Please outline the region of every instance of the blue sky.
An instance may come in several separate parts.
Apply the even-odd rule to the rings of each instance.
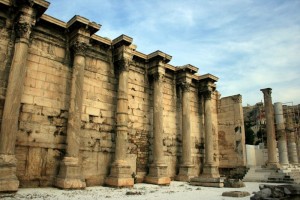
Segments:
[[[102,25],[98,35],[112,39],[124,34],[132,37],[138,51],[148,54],[156,50],[160,50],[172,56],[170,64],[177,66],[191,64],[199,68],[199,74],[210,73],[220,77],[217,86],[223,97],[240,93],[243,97],[243,105],[254,104],[264,99],[260,89],[270,87],[274,90],[272,91],[273,102],[291,102],[295,105],[300,103],[300,4],[300,0],[184,0],[84,0],[49,0],[51,4],[46,13],[66,22],[76,15],[80,15]]]

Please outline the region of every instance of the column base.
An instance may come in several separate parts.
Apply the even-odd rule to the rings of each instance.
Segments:
[[[195,177],[190,180],[190,185],[200,186],[213,187],[224,187],[224,180],[221,178],[217,178],[201,177]]]
[[[191,179],[190,182],[191,185],[203,186],[212,187],[224,187],[224,179],[220,177],[218,166],[213,164],[205,164],[204,166],[202,175],[200,177],[196,177]]]
[[[85,180],[82,178],[81,173],[80,167],[78,163],[78,158],[70,157],[66,157],[61,161],[60,166],[60,168],[58,177],[55,180],[55,186],[62,189],[84,189],[86,186]]]
[[[220,176],[218,166],[209,164],[208,165],[204,165],[203,172],[201,176],[201,177],[214,178],[220,178]]]
[[[16,159],[14,155],[7,155],[1,154],[0,157],[0,192],[17,192],[17,191],[19,187],[19,181],[16,176]]]
[[[276,169],[274,170],[280,169],[280,164],[278,163],[267,163],[266,166],[266,168],[271,169]]]
[[[151,166],[150,164],[149,174],[145,177],[144,182],[152,184],[161,185],[169,185],[171,181],[170,177],[167,177],[167,165],[163,164],[152,164]]]
[[[125,163],[120,164],[116,163],[113,163],[111,167],[110,175],[105,180],[105,184],[112,187],[133,187],[134,183],[134,179],[132,178],[131,167]]]
[[[192,177],[193,179],[194,175],[194,165],[188,164],[184,165],[184,164],[180,166],[179,173],[175,178],[175,180],[180,181],[189,182]]]

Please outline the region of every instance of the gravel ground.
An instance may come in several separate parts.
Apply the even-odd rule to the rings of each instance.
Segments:
[[[190,200],[227,200],[232,199],[245,200],[249,200],[250,196],[241,198],[231,197],[223,197],[222,194],[225,191],[248,191],[251,195],[255,191],[259,191],[259,184],[263,183],[245,182],[246,187],[242,188],[217,188],[196,186],[192,186],[184,182],[172,181],[170,186],[160,186],[148,184],[135,184],[133,188],[123,188],[119,189],[99,186],[95,187],[88,187],[84,190],[62,190],[55,188],[21,188],[16,194],[0,194],[0,199],[6,200],[19,199],[31,199],[54,200],[68,200],[72,199],[85,200],[83,199],[90,200],[94,199],[101,200],[103,199],[108,200],[141,200],[139,199],[148,200],[172,200],[176,199],[181,200],[181,199]]]

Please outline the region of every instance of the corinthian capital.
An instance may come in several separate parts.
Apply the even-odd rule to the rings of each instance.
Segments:
[[[191,87],[191,83],[186,81],[181,82],[179,83],[179,87],[184,91],[182,92],[189,92]]]
[[[261,89],[261,90],[263,93],[265,97],[271,97],[272,91],[272,89],[270,88],[264,88],[266,89]]]
[[[86,55],[86,51],[88,46],[86,43],[78,41],[77,41],[73,43],[72,48],[74,52],[75,55],[80,55],[84,56]]]
[[[30,37],[31,29],[31,25],[32,27],[31,23],[25,22],[19,22],[18,24],[17,22],[16,29],[16,33],[18,38],[23,38],[28,40]]]
[[[211,100],[213,92],[213,91],[208,90],[202,93],[202,94],[205,100]]]
[[[154,81],[159,81],[157,82],[162,83],[164,80],[164,76],[166,76],[162,73],[156,72],[158,73],[153,74],[153,77]]]
[[[129,71],[130,61],[130,60],[122,58],[123,59],[121,59],[117,61],[117,64],[119,68],[120,73],[122,71]]]

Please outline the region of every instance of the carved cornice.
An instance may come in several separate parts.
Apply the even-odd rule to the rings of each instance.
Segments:
[[[72,49],[75,55],[80,55],[84,56],[86,55],[87,47],[88,49],[88,44],[83,42],[81,42],[77,41],[72,44]]]

